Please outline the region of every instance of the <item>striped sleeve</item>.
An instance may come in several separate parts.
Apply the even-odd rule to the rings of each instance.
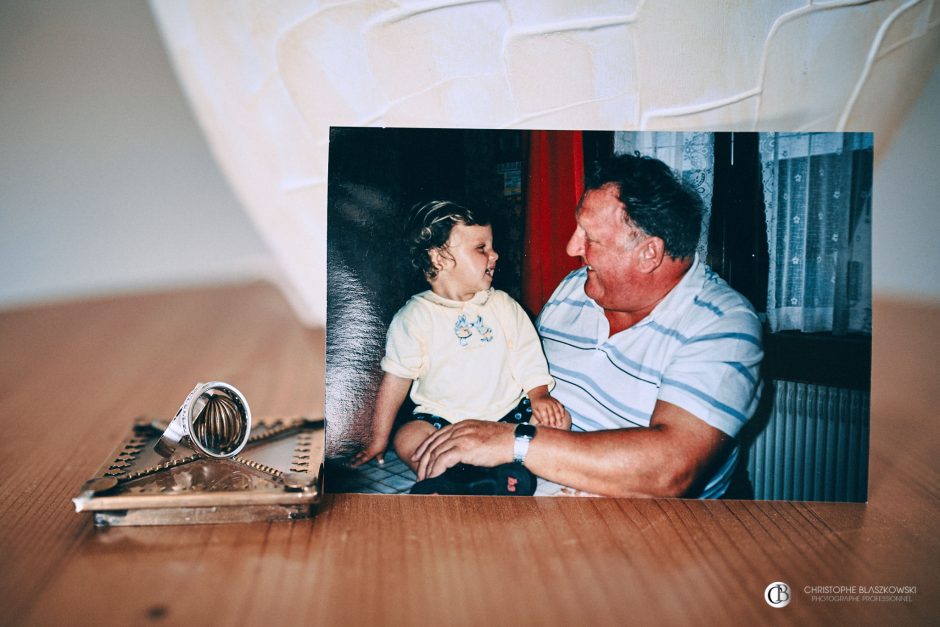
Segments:
[[[761,325],[753,312],[742,309],[720,317],[692,336],[683,338],[683,343],[663,374],[659,398],[682,408],[733,438],[755,411],[760,392],[759,365],[763,356]]]

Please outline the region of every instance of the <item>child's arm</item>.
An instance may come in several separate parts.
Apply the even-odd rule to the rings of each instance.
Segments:
[[[561,403],[549,395],[550,385],[554,386],[536,329],[521,306],[502,292],[496,292],[502,295],[506,310],[496,309],[498,318],[506,334],[509,351],[509,365],[514,378],[527,393],[530,400],[533,414],[530,423],[567,430],[571,428],[571,416]]]
[[[385,373],[381,382],[377,395],[372,421],[372,436],[366,448],[356,455],[349,464],[353,467],[358,467],[377,456],[379,463],[384,463],[384,454],[387,448],[389,438],[397,413],[410,389],[412,380]]]
[[[527,394],[531,403],[533,416],[530,423],[566,430],[571,428],[571,416],[560,402],[550,396],[547,384],[530,389]]]

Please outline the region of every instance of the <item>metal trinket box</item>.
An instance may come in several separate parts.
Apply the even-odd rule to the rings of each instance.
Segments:
[[[216,457],[180,447],[160,455],[161,441],[171,423],[141,419],[134,423],[132,432],[73,500],[77,512],[92,512],[97,526],[119,526],[200,524],[292,520],[309,517],[314,513],[323,493],[323,421],[300,418],[262,420],[252,426],[249,418],[250,433],[237,454]],[[182,443],[192,445],[187,435]]]

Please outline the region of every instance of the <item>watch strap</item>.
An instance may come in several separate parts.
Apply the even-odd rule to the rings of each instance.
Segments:
[[[525,459],[527,455],[531,441],[535,437],[536,431],[535,427],[526,423],[518,424],[515,430],[515,436],[513,454],[513,462],[524,465]]]

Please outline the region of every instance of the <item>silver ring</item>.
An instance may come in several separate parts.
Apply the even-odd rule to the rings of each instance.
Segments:
[[[247,443],[251,429],[251,413],[246,399],[238,389],[224,382],[215,381],[207,383],[198,383],[188,395],[165,431],[154,447],[154,451],[165,457],[170,457],[182,441],[199,453],[212,458],[228,458],[237,455]]]

